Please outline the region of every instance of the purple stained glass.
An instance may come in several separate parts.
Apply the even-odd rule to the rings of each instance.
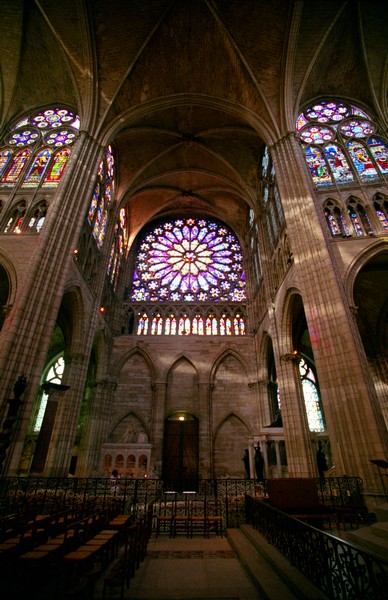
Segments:
[[[57,147],[57,148],[74,143],[77,134],[71,129],[61,129],[48,133],[45,137],[45,141],[48,145]]]
[[[146,235],[139,248],[133,282],[132,300],[137,301],[149,300],[162,301],[235,301],[242,302],[246,300],[242,253],[238,240],[229,230],[217,223],[204,220],[190,219],[179,219],[158,226]]]
[[[22,147],[30,145],[36,143],[40,136],[39,132],[33,128],[26,128],[22,130],[12,133],[7,136],[6,140],[8,144],[12,146],[14,145],[18,147]]]
[[[371,134],[375,132],[376,128],[371,122],[358,119],[347,120],[347,121],[340,125],[340,130],[343,135],[347,137],[364,138]]]
[[[334,122],[339,122],[351,114],[350,108],[341,102],[326,101],[322,101],[308,108],[304,113],[307,120],[312,121],[317,121],[321,123]]]
[[[320,148],[314,147],[308,147],[305,151],[306,158],[310,171],[314,184],[318,186],[323,186],[332,185],[332,180],[324,157],[322,152]]]
[[[57,128],[66,125],[70,125],[78,129],[79,127],[79,119],[77,115],[71,111],[62,108],[56,108],[43,111],[31,119],[31,123],[42,129],[53,128]]]
[[[372,137],[374,138],[369,138],[368,143],[369,148],[381,172],[385,174],[388,173],[388,148],[386,144],[380,138]]]
[[[311,143],[322,144],[328,141],[332,141],[335,136],[335,132],[331,128],[318,126],[310,126],[302,130],[300,135],[303,142],[307,143]]]

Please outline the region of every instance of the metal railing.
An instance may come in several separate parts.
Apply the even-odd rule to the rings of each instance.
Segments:
[[[381,560],[356,548],[351,544],[330,534],[306,524],[280,511],[257,498],[247,494],[246,499],[246,522],[254,527],[258,531],[289,560],[292,565],[298,569],[330,598],[337,600],[383,600],[387,598],[388,580],[388,561]]]
[[[130,478],[122,478],[119,483],[119,490],[112,490],[112,483],[109,478],[6,477],[0,480],[0,516],[32,510],[37,510],[41,513],[49,514],[58,510],[79,509],[86,504],[93,510],[104,509],[114,498],[122,513],[145,511],[148,503],[158,501],[166,489],[182,491],[193,490],[202,498],[213,497],[222,499],[224,508],[224,527],[238,528],[241,523],[245,523],[245,495],[248,494],[263,498],[267,496],[267,484],[253,479],[203,479],[187,482],[184,487],[172,484],[167,487],[162,480],[147,478],[138,479]],[[342,478],[316,479],[319,498],[324,506],[363,506],[362,491],[362,479],[354,477]]]

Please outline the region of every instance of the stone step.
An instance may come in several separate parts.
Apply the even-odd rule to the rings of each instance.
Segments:
[[[350,542],[360,549],[371,553],[384,560],[388,560],[388,538],[385,538],[378,534],[372,529],[376,526],[374,525],[370,527],[363,527],[355,531],[348,532],[347,536]]]
[[[374,509],[374,513],[375,513],[377,521],[381,521],[385,522],[388,521],[388,503],[385,503],[378,506]]]
[[[313,600],[326,600],[327,596],[317,588],[299,571],[275,548],[271,545],[250,525],[243,525],[238,529],[229,529],[227,533],[228,541],[234,549],[244,567],[260,593],[260,598],[271,600]]]
[[[387,540],[388,540],[388,522],[378,522],[374,524],[373,524],[370,529],[374,535],[378,536]]]

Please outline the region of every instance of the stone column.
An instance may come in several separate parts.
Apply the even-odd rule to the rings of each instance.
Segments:
[[[155,383],[155,410],[153,411],[154,417],[154,421],[152,425],[152,460],[156,468],[159,478],[162,474],[163,442],[164,434],[165,406],[167,384],[163,381],[159,381]]]
[[[16,299],[7,318],[7,326],[3,327],[1,333],[0,362],[0,402],[4,403],[8,397],[13,382],[21,370],[31,383],[24,404],[20,429],[17,433],[17,444],[19,455],[13,457],[13,464],[19,464],[20,456],[39,384],[39,377],[35,374],[43,371],[51,338],[73,259],[73,249],[76,247],[85,215],[92,196],[98,164],[102,151],[98,144],[84,132],[80,132],[79,137],[73,148],[62,179],[55,193],[51,198],[44,226],[37,237],[38,243],[31,245],[32,251],[28,272],[18,287]]]
[[[293,133],[289,133],[271,148],[277,175],[277,182],[287,225],[287,231],[294,257],[293,267],[296,285],[300,289],[310,335],[330,440],[338,475],[359,475],[364,481],[364,488],[367,493],[381,493],[381,484],[370,462],[370,458],[382,458],[386,456],[386,432],[363,347],[349,310],[342,280],[335,264],[335,259],[322,228],[325,224],[322,214],[321,200],[314,198],[311,181],[301,148]],[[290,332],[284,329],[278,333],[290,339]]]
[[[69,386],[49,382],[45,382],[42,387],[43,391],[48,394],[47,403],[41,428],[38,438],[30,470],[30,474],[35,475],[48,475],[46,468],[46,463],[51,442],[60,401],[64,394],[69,388]]]
[[[111,423],[111,409],[114,393],[117,387],[116,382],[104,380],[98,381],[94,384],[92,393],[88,403],[88,411],[84,430],[80,445],[79,457],[76,472],[77,476],[84,477],[98,476],[102,473],[101,450],[102,445],[108,441],[108,436]]]

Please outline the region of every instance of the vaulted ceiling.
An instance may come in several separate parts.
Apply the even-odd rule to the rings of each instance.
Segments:
[[[257,186],[257,161],[263,141],[270,145],[293,129],[296,117],[302,104],[324,95],[356,100],[381,120],[387,113],[387,48],[388,10],[381,0],[341,1],[335,0],[72,0],[2,0],[0,5],[1,121],[2,127],[28,110],[55,104],[63,104],[75,110],[81,118],[81,127],[103,145],[113,143],[117,158],[119,200],[129,204],[132,231],[136,232],[146,221],[156,215],[186,209],[203,211],[224,218],[239,231],[245,221],[247,203],[254,206]]]

